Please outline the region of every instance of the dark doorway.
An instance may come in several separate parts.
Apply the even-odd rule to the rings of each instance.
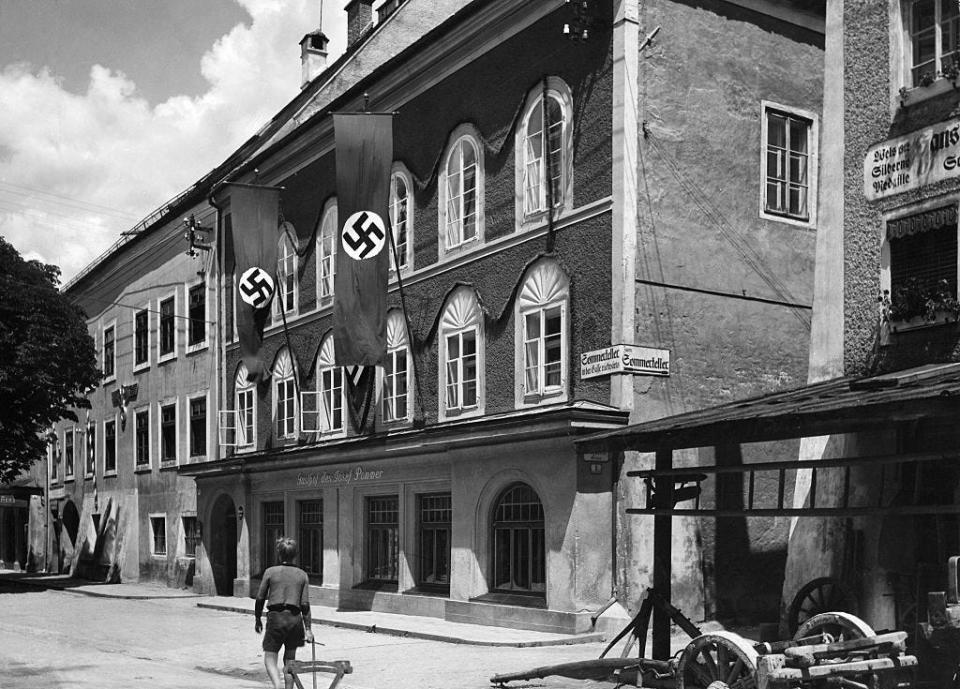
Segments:
[[[62,537],[65,533],[67,543],[62,543],[66,551],[67,560],[61,568],[62,573],[69,574],[71,569],[71,565],[76,544],[80,521],[80,515],[74,503],[68,500],[64,505],[63,512],[61,517],[63,528],[61,532],[61,542],[64,541]]]
[[[5,568],[14,569],[14,564],[17,559],[16,555],[17,535],[15,512],[15,508],[4,508],[0,510],[0,515],[2,526],[0,526],[0,560]]]
[[[237,518],[234,503],[229,496],[223,495],[217,499],[213,507],[209,528],[204,530],[204,539],[209,557],[217,595],[233,596],[233,582],[237,575]]]

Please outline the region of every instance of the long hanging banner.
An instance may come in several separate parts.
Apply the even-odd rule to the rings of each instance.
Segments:
[[[260,381],[264,375],[264,365],[259,356],[265,323],[275,291],[274,278],[278,237],[279,201],[279,188],[230,184],[229,189],[231,226],[238,294],[236,317],[241,356],[251,381]]]

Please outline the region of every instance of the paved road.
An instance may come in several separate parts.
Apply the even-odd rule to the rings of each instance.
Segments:
[[[187,687],[245,689],[270,687],[263,668],[259,637],[253,633],[253,616],[196,608],[197,598],[137,600],[94,598],[64,591],[35,591],[0,585],[0,689],[182,689]],[[470,646],[397,637],[319,626],[316,637],[326,645],[317,648],[318,657],[349,659],[355,670],[339,686],[347,689],[488,689],[490,676],[550,664],[598,657],[602,644],[520,649]],[[527,683],[524,687],[587,689],[613,686],[555,678]],[[317,687],[326,687],[330,679],[319,674]],[[307,657],[309,650],[301,650],[301,658]]]

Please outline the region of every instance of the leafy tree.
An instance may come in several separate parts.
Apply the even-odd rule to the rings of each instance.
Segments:
[[[59,291],[60,268],[34,260],[25,261],[13,246],[0,237],[0,484],[9,483],[44,455],[47,441],[44,434],[51,425],[62,418],[78,420],[73,408],[90,408],[89,401],[83,396],[98,384],[101,375],[96,366],[95,346],[87,331],[84,312]]]

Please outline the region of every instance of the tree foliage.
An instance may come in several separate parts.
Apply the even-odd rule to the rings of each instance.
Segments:
[[[25,261],[13,246],[0,237],[0,484],[10,482],[45,454],[47,439],[45,434],[51,425],[62,418],[79,421],[72,408],[90,408],[86,396],[98,383],[101,377],[96,365],[95,345],[88,333],[84,313],[59,291],[60,268],[34,260]]]

